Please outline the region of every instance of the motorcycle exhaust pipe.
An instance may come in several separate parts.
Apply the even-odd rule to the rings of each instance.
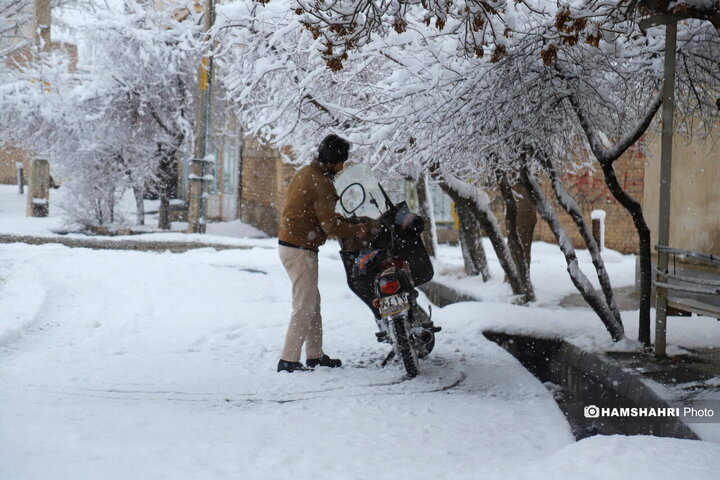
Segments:
[[[428,330],[424,330],[420,333],[419,337],[421,341],[422,342],[426,344],[427,344],[433,341],[434,337],[434,333],[432,331]]]

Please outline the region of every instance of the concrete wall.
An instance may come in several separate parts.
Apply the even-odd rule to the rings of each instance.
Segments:
[[[671,202],[670,247],[716,255],[720,255],[720,139],[701,141],[695,138],[691,143],[689,138],[675,133],[674,138],[671,192]],[[645,177],[647,187],[644,192],[643,203],[646,218],[651,229],[653,245],[657,243],[659,208],[660,166],[660,140],[659,135],[650,142],[650,153],[647,158]]]
[[[210,221],[231,221],[237,218],[238,209],[237,208],[237,195],[234,191],[230,193],[219,193],[209,196],[207,208],[207,216]]]

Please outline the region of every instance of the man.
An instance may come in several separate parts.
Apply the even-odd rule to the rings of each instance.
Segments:
[[[325,354],[322,347],[322,321],[320,311],[320,296],[318,288],[318,247],[326,242],[328,234],[342,239],[349,238],[367,239],[371,233],[367,223],[352,224],[334,211],[338,199],[332,179],[343,167],[348,156],[349,142],[335,135],[329,135],[320,144],[317,158],[297,172],[291,181],[280,223],[279,240],[279,256],[292,282],[292,313],[277,371],[293,372],[297,370],[310,370],[318,366],[331,367],[340,367],[342,362]],[[305,344],[307,368],[300,361],[301,351]]]

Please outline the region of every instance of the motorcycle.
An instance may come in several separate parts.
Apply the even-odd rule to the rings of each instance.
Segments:
[[[393,204],[366,165],[356,165],[345,171],[336,180],[335,184],[339,196],[338,211],[352,221],[358,221],[362,216],[379,219],[379,227],[377,233],[365,248],[340,251],[350,288],[373,312],[379,330],[376,334],[377,340],[391,345],[392,349],[382,364],[383,366],[396,357],[401,359],[407,374],[411,378],[417,376],[419,369],[419,360],[426,357],[433,349],[435,344],[435,335],[442,328],[434,325],[430,316],[417,302],[418,294],[417,287],[430,281],[434,274],[433,267],[420,235],[424,228],[424,219],[410,211],[406,203]]]

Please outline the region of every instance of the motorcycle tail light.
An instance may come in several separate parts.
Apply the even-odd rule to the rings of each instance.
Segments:
[[[396,279],[391,280],[380,284],[380,292],[386,295],[390,295],[394,294],[400,290],[401,286],[400,282]]]

